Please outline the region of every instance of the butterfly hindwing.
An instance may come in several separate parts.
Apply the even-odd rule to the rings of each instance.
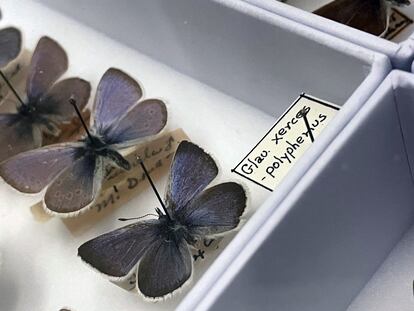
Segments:
[[[22,153],[8,159],[0,164],[0,174],[6,182],[19,191],[26,193],[35,193],[39,192],[52,182],[52,180],[66,169],[81,156],[80,143],[68,143],[45,147]]]
[[[316,14],[352,27],[361,30],[365,31],[378,36],[382,34],[386,30],[387,24],[387,7],[384,0],[335,0],[313,12]]]
[[[144,137],[154,135],[160,132],[165,127],[167,120],[167,110],[165,105],[161,100],[155,99],[148,99],[134,105],[121,119],[108,130],[107,139],[108,144],[119,145],[122,147],[130,146],[135,144]]]
[[[36,109],[38,113],[55,119],[59,121],[68,121],[76,115],[72,106],[68,104],[70,98],[74,99],[78,108],[82,111],[86,105],[90,96],[91,88],[90,83],[80,78],[69,78],[58,82],[43,96],[39,100],[36,104]]]
[[[99,83],[96,94],[93,113],[93,128],[96,133],[104,137],[108,135],[107,132],[114,123],[120,119],[130,107],[137,103],[142,96],[142,90],[139,84],[133,79],[125,73],[118,69],[110,68],[104,74]]]
[[[173,238],[168,240],[161,238],[154,243],[144,255],[138,267],[137,282],[138,290],[146,297],[152,299],[157,299],[172,293],[181,287],[190,279],[192,272],[192,259],[190,251],[184,238],[178,239]]]
[[[0,163],[12,156],[19,153],[37,148],[41,146],[42,141],[41,132],[33,128],[30,124],[28,125],[24,118],[17,114],[0,114],[0,144],[3,148],[0,148]]]
[[[102,157],[91,154],[85,154],[77,160],[66,170],[57,176],[49,186],[44,197],[44,205],[47,211],[53,214],[57,214],[68,217],[76,215],[81,211],[85,211],[94,201],[101,187],[102,183],[104,165]]]
[[[159,240],[159,221],[154,219],[135,223],[107,233],[93,239],[85,243],[78,248],[78,255],[84,261],[102,273],[113,278],[124,278],[131,272],[143,255],[155,241]]]
[[[354,0],[334,0],[314,11],[313,13],[344,24],[347,24],[350,19],[357,14],[361,6],[363,7],[366,3],[375,3],[382,0],[373,0],[375,1],[367,0],[356,1]]]
[[[388,18],[387,6],[383,0],[377,1],[375,5],[367,3],[359,9],[358,14],[354,17],[350,19],[349,24],[352,27],[359,29],[377,36],[379,36],[385,32],[387,28]]]
[[[61,77],[68,67],[68,59],[65,51],[57,42],[48,37],[43,37],[39,40],[32,57],[27,80],[27,93],[29,104],[36,102],[41,96],[45,95],[54,82],[60,77]]]
[[[9,28],[5,28],[0,30],[0,68],[5,66],[11,61],[17,57],[20,52],[21,46],[21,34],[19,30],[10,26]]]
[[[176,211],[183,207],[194,197],[207,187],[206,186],[218,175],[218,167],[212,158],[200,147],[188,141],[183,141],[179,144],[172,163],[167,189],[165,203],[171,209]]]
[[[204,191],[186,205],[174,213],[174,217],[187,227],[190,234],[195,236],[202,237],[210,236],[226,232],[236,228],[240,222],[240,218],[245,209],[247,200],[245,191],[241,185],[233,182],[227,182],[211,187]]]

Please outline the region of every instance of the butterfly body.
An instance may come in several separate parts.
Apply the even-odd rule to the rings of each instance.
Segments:
[[[164,212],[156,208],[158,218],[135,223],[102,235],[85,243],[79,247],[78,254],[84,261],[102,273],[113,279],[126,279],[136,268],[137,272],[136,286],[139,292],[145,297],[152,300],[163,299],[179,289],[190,280],[193,268],[190,248],[196,246],[197,242],[222,235],[236,228],[245,209],[246,203],[246,195],[242,186],[233,182],[222,183],[205,189],[210,182],[218,175],[218,169],[213,159],[199,147],[189,142],[183,141],[179,145],[173,160],[163,207]]]
[[[35,119],[36,117],[36,109],[35,104],[31,103],[32,104],[27,104],[19,105],[17,108],[18,113],[22,116],[27,117],[31,119]]]
[[[52,117],[47,116],[38,112],[34,103],[29,104],[19,105],[17,109],[16,119],[24,124],[28,127],[37,127],[43,131],[54,136],[58,136],[60,132],[59,127],[59,122]]]
[[[189,229],[185,223],[181,223],[180,220],[172,218],[169,216],[164,214],[157,208],[158,217],[158,221],[159,233],[160,238],[167,242],[172,242],[176,243],[180,242],[184,240],[190,245],[195,245],[197,241],[196,237],[192,235]]]
[[[118,166],[126,170],[130,170],[130,165],[128,161],[116,150],[106,143],[105,143],[103,139],[92,134],[90,136],[84,137],[79,141],[84,144],[83,150],[86,156],[99,156],[106,159],[106,160],[114,162]]]

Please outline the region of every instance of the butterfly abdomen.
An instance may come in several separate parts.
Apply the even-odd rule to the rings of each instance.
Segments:
[[[165,241],[174,242],[191,239],[188,228],[177,219],[170,219],[165,215],[161,215],[159,218],[159,222],[160,236],[164,236],[163,237]]]
[[[120,153],[113,149],[109,147],[107,147],[103,149],[99,151],[98,150],[98,154],[114,162],[117,166],[122,168],[126,170],[130,170],[131,166],[130,164]]]
[[[100,138],[91,134],[91,137],[87,137],[82,139],[85,144],[87,152],[93,154],[106,158],[114,162],[117,166],[122,168],[126,170],[130,170],[130,163],[117,151],[112,148]]]

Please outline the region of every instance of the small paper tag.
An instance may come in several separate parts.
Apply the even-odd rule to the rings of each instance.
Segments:
[[[265,188],[270,191],[276,188],[294,165],[312,144],[314,139],[319,136],[322,131],[334,117],[338,111],[339,107],[330,103],[312,97],[302,93],[291,106],[260,141],[236,167],[232,171]]]
[[[208,238],[201,240],[195,245],[193,251],[192,249],[192,254],[193,260],[195,264],[204,260],[208,253],[212,251],[217,250],[220,246],[220,242],[222,241],[222,237],[219,237],[215,239],[208,239]]]
[[[389,25],[385,34],[384,33],[384,38],[390,40],[394,38],[406,28],[413,23],[413,20],[412,20],[408,17],[396,9],[392,7],[390,14],[389,21]]]

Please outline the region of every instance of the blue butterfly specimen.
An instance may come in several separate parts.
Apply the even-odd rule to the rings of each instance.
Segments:
[[[89,134],[76,142],[51,145],[19,154],[7,160],[0,164],[0,176],[11,186],[24,193],[38,193],[47,187],[43,200],[45,210],[51,214],[66,217],[75,216],[91,207],[95,200],[101,188],[105,165],[112,163],[124,169],[130,169],[130,164],[118,151],[132,146],[140,142],[145,137],[159,133],[165,126],[167,119],[167,112],[165,104],[157,99],[147,99],[139,102],[142,96],[142,89],[137,82],[121,70],[109,68],[103,76],[98,86],[91,118],[92,125]],[[64,109],[74,109],[71,105],[67,102]]]
[[[47,37],[42,37],[36,47],[32,57],[28,75],[26,88],[27,98],[21,99],[16,108],[16,113],[6,113],[0,114],[0,162],[21,152],[34,149],[42,146],[43,132],[56,136],[60,133],[59,127],[62,123],[70,121],[75,115],[73,108],[68,103],[69,98],[74,98],[81,110],[88,103],[91,88],[88,82],[79,78],[69,78],[56,82],[65,72],[68,67],[67,55],[61,46],[55,41]]]
[[[79,247],[78,254],[81,259],[100,272],[115,280],[128,278],[132,273],[137,272],[136,286],[139,292],[147,298],[155,300],[168,296],[188,282],[192,274],[192,258],[189,246],[195,246],[198,241],[221,235],[237,227],[246,205],[246,195],[242,186],[233,182],[221,183],[204,190],[217,175],[218,169],[214,161],[203,149],[192,143],[183,140],[179,145],[172,163],[165,199],[163,206],[164,212],[157,208],[158,218],[150,220],[140,221],[102,235],[87,242]]]
[[[379,36],[386,32],[389,22],[389,6],[394,5],[399,6],[411,4],[409,0],[335,0],[313,12],[316,14],[352,27]]]
[[[14,59],[19,55],[21,48],[21,32],[17,29],[12,27],[8,27],[0,30],[0,68],[5,67],[8,63]]]

